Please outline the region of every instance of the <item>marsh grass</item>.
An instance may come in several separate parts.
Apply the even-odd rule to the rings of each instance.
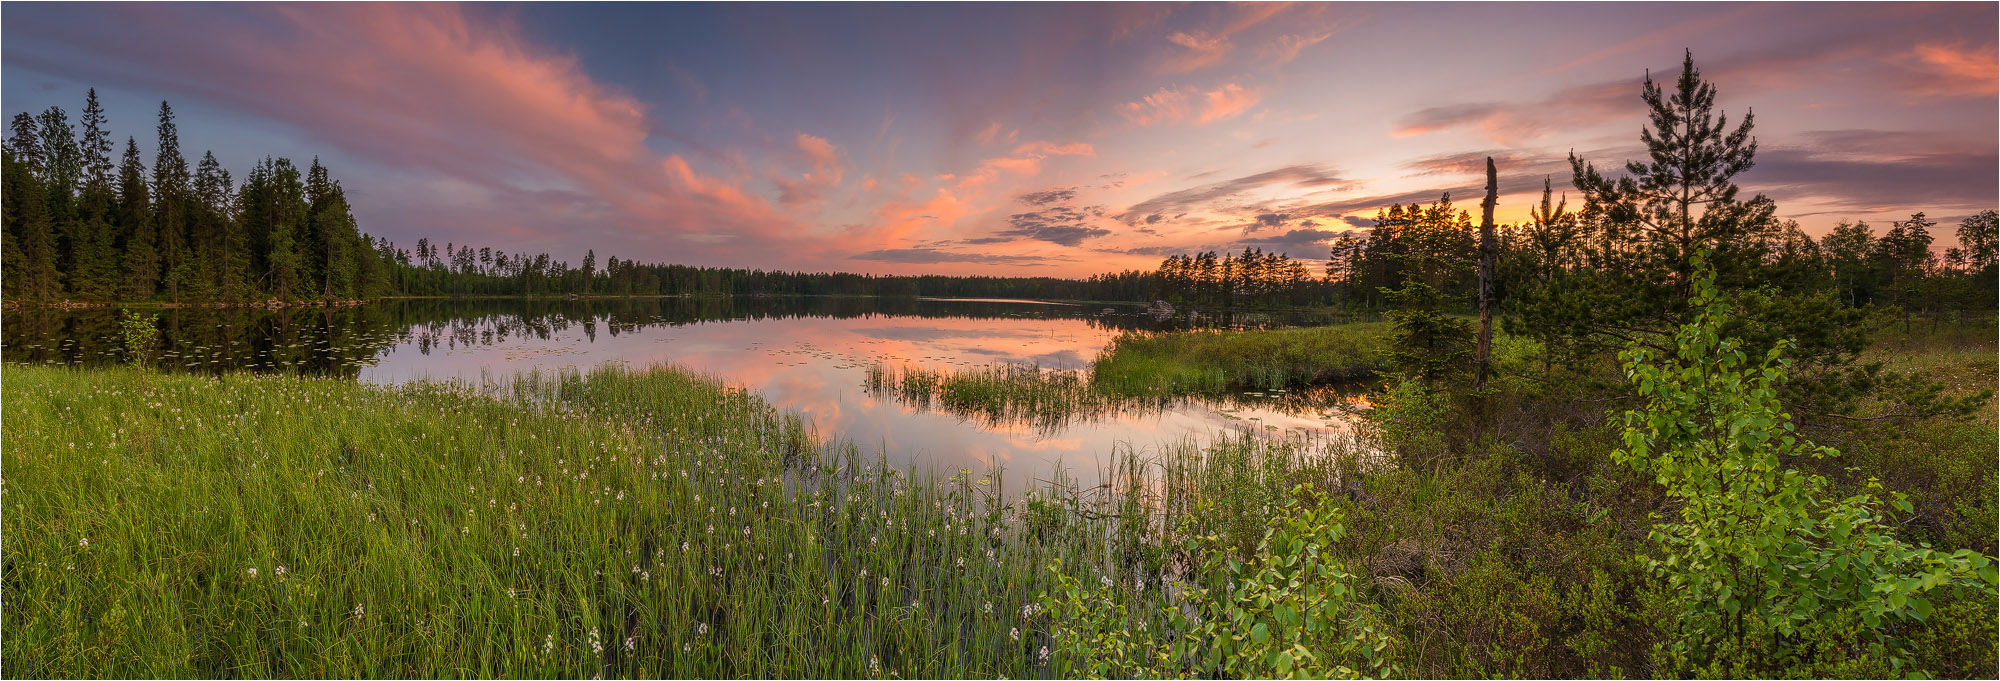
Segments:
[[[1107,392],[1129,396],[1152,395],[1209,394],[1233,390],[1272,390],[1369,379],[1386,367],[1389,326],[1386,322],[1364,322],[1322,327],[1258,330],[1229,332],[1203,331],[1121,335],[1095,362],[1091,381]]]
[[[1035,606],[1057,558],[1070,578],[1127,585],[1141,621],[1174,604],[1190,558],[1175,555],[1175,532],[1215,534],[1232,546],[1250,546],[1284,490],[1301,481],[1330,485],[1345,457],[1340,443],[1306,445],[1244,436],[1115,456],[1096,487],[1082,490],[1059,475],[1031,490],[1001,490],[999,471],[904,471],[817,436],[797,416],[779,412],[749,393],[667,367],[531,374],[492,384],[422,383],[391,389],[332,379],[230,374],[216,376],[9,366],[0,380],[7,410],[4,449],[4,673],[8,676],[674,676],[1027,676],[1060,673],[1043,654],[1050,625]]]
[[[864,386],[872,394],[891,397],[918,409],[940,411],[993,428],[1022,424],[1044,433],[1056,431],[1074,423],[1102,418],[1117,413],[1146,413],[1164,410],[1177,402],[1170,396],[1122,396],[1098,390],[1091,383],[1086,372],[1072,370],[1045,370],[1031,364],[990,364],[963,370],[937,370],[911,366],[870,365]]]

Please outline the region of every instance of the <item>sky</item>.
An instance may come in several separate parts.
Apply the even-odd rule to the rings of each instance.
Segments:
[[[1368,227],[1380,207],[1451,197],[1476,213],[1488,156],[1499,166],[1501,223],[1522,221],[1547,180],[1572,198],[1568,153],[1612,171],[1643,155],[1641,84],[1648,73],[1673,79],[1687,49],[1717,90],[1731,124],[1754,111],[1757,165],[1737,178],[1815,235],[1846,218],[1881,226],[1920,210],[1946,226],[2000,204],[2000,106],[1996,3],[1427,3],[525,4],[13,3],[0,6],[0,106],[7,116],[61,105],[75,120],[87,88],[98,88],[116,138],[134,137],[150,163],[159,101],[171,101],[186,154],[210,150],[239,177],[261,157],[320,158],[348,192],[362,230],[412,248],[418,238],[580,260],[588,248],[602,258],[786,270],[1060,276],[1152,267],[1172,252],[1256,247],[1317,261],[1334,235]]]

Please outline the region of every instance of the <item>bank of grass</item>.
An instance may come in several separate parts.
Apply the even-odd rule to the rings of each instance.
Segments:
[[[961,371],[927,369],[922,367],[875,364],[868,368],[864,386],[872,394],[888,396],[920,409],[934,409],[995,426],[1026,424],[1040,431],[1054,430],[1074,421],[1099,416],[1130,405],[1131,400],[1119,400],[1094,389],[1083,372],[1071,370],[1043,370],[1035,366],[1019,364],[992,364]]]
[[[1205,394],[1234,390],[1271,390],[1370,378],[1386,366],[1389,323],[1362,322],[1320,327],[1240,331],[1194,331],[1159,333],[1129,333],[1118,337],[1094,364],[1092,382],[1108,392],[1125,395]]]
[[[1331,485],[1335,456],[1245,436],[1200,449],[1182,445],[1153,458],[1119,455],[1104,489],[1080,490],[1060,481],[1025,493],[997,490],[999,474],[895,471],[847,447],[823,445],[802,422],[741,391],[667,368],[521,376],[502,388],[427,383],[393,390],[338,380],[242,375],[216,377],[11,366],[0,377],[4,390],[4,675],[12,677],[388,677],[392,676],[983,677],[1063,674],[1065,661],[1041,653],[1053,640],[1038,603],[1058,558],[1068,579],[1132,584],[1138,624],[1187,599],[1175,532],[1220,536],[1224,546],[1250,546],[1285,489],[1302,481]]]

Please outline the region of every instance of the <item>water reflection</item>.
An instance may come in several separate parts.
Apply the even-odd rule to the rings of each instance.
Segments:
[[[1266,315],[1156,319],[1139,306],[1081,306],[1005,301],[814,297],[566,300],[404,300],[345,308],[288,310],[180,308],[159,311],[163,344],[157,364],[170,370],[215,373],[240,370],[332,376],[385,384],[420,379],[494,380],[533,369],[590,368],[609,362],[641,366],[665,361],[755,390],[777,407],[801,412],[826,436],[845,438],[867,450],[882,449],[895,461],[932,465],[942,470],[1003,465],[1019,474],[1045,475],[1059,462],[1084,478],[1095,474],[1096,462],[1120,445],[1143,451],[1164,443],[1246,429],[1282,437],[1311,437],[1345,428],[1338,397],[1241,395],[1218,400],[1100,400],[1022,412],[949,409],[932,400],[870,388],[870,371],[885,367],[964,372],[1003,364],[1073,372],[1085,369],[1112,338],[1125,331],[1184,328],[1190,325],[1262,326],[1321,321]],[[6,310],[0,329],[0,359],[10,363],[92,365],[122,361],[114,309],[34,310]]]

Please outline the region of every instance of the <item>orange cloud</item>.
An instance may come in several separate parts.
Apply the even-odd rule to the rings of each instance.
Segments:
[[[1917,94],[1948,96],[1980,96],[1991,97],[2000,91],[2000,61],[1996,61],[1995,47],[1990,44],[1972,47],[1954,44],[1919,44],[1900,60],[1929,77],[1906,81],[1906,87]]]
[[[1249,110],[1261,101],[1263,94],[1260,90],[1249,88],[1233,83],[1226,83],[1213,90],[1203,91],[1191,86],[1164,88],[1135,102],[1128,102],[1118,109],[1127,119],[1142,127],[1164,124],[1192,123],[1205,124],[1235,117]]]
[[[811,170],[794,179],[780,177],[773,180],[779,189],[781,204],[794,205],[818,200],[823,192],[838,186],[843,176],[843,169],[840,164],[838,148],[826,139],[800,132],[796,134],[795,145],[797,150],[812,166]]]
[[[1168,41],[1187,50],[1178,56],[1168,66],[1168,71],[1182,73],[1192,71],[1212,65],[1220,61],[1232,49],[1232,45],[1226,35],[1212,35],[1200,30],[1190,32],[1176,32],[1168,36]]]
[[[892,201],[882,204],[874,213],[879,219],[874,227],[850,231],[850,237],[864,238],[882,248],[902,245],[922,230],[952,225],[968,213],[969,209],[950,189],[941,188],[930,198],[920,202]]]
[[[1096,152],[1091,144],[1082,142],[1075,142],[1067,144],[1057,144],[1049,142],[1034,142],[1016,147],[1014,154],[1036,155],[1040,156],[1063,155],[1094,156]]]

